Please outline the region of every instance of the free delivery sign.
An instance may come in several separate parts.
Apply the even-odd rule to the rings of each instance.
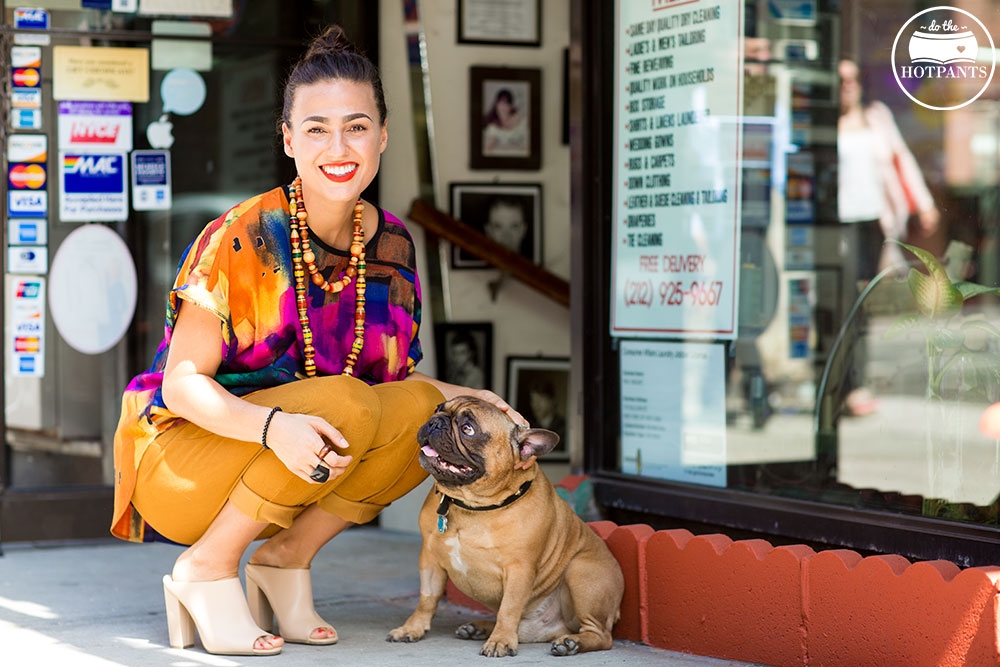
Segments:
[[[128,213],[126,154],[83,154],[60,152],[59,157],[59,171],[61,187],[60,206],[60,219],[64,222],[103,222],[126,221]]]

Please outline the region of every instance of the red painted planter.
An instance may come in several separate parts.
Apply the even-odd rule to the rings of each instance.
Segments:
[[[669,650],[775,666],[980,667],[1000,664],[1000,566],[963,569],[948,561],[911,562],[899,555],[864,557],[848,549],[817,552],[804,545],[774,547],[765,540],[734,541],[722,534],[693,536],[688,530],[655,531],[647,525],[618,526],[612,522],[600,521],[589,524],[606,543],[622,567],[626,585],[619,622],[614,627],[614,636]],[[449,585],[448,600],[480,610],[480,605]]]

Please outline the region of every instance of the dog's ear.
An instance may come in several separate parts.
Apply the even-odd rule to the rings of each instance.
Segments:
[[[538,428],[528,429],[520,426],[516,428],[515,439],[518,446],[520,461],[515,464],[515,468],[526,469],[534,463],[537,457],[547,454],[553,450],[560,440],[559,435],[552,431]]]

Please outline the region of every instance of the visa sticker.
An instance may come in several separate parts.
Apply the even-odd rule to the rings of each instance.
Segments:
[[[47,213],[47,191],[21,190],[8,190],[8,212],[11,217],[44,217]]]

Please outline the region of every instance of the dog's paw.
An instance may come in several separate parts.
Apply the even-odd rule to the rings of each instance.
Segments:
[[[456,629],[455,634],[457,638],[467,640],[475,639],[480,640],[486,639],[492,631],[492,627],[488,628],[484,628],[481,624],[475,622],[471,622],[463,625]]]
[[[580,649],[580,644],[576,641],[568,637],[564,637],[552,643],[550,651],[552,655],[559,656],[567,656],[576,655]]]
[[[391,642],[397,642],[412,643],[420,640],[425,636],[425,632],[422,630],[407,629],[406,626],[401,626],[389,632],[386,638],[386,641]]]
[[[517,655],[517,644],[516,640],[510,643],[494,641],[491,639],[484,644],[479,654],[488,657],[504,657]]]

